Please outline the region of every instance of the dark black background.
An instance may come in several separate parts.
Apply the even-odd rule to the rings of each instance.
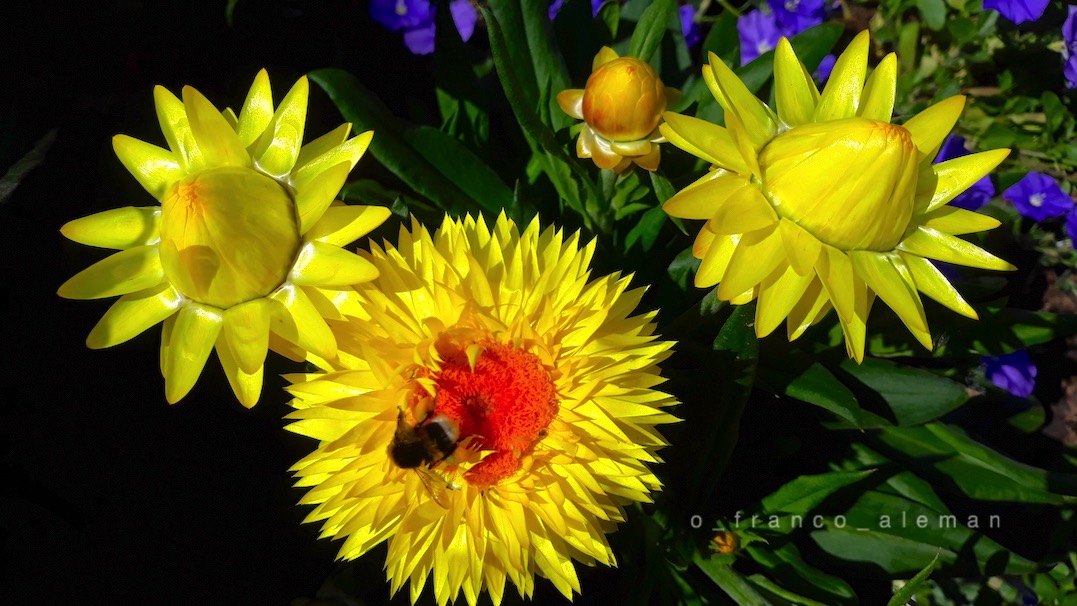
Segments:
[[[259,68],[268,68],[277,101],[304,72],[333,65],[352,72],[389,104],[432,104],[428,58],[410,56],[398,37],[370,21],[365,2],[244,0],[237,5],[232,27],[226,23],[226,2],[165,0],[82,2],[14,0],[0,6],[0,175],[53,129],[57,136],[42,165],[30,172],[0,208],[0,487],[0,604],[287,604],[297,597],[314,596],[327,579],[342,569],[333,561],[340,543],[317,539],[318,525],[300,523],[308,509],[295,506],[303,491],[293,488],[287,468],[313,448],[313,441],[284,431],[287,399],[279,373],[297,370],[293,364],[271,354],[261,403],[246,411],[234,398],[213,356],[193,392],[175,406],[166,404],[158,364],[159,326],[116,348],[91,352],[83,340],[112,301],[68,301],[54,294],[61,282],[109,253],[64,240],[58,230],[68,220],[119,206],[155,204],[111,152],[111,136],[120,133],[164,145],[153,107],[152,86],[160,83],[178,95],[184,83],[195,86],[217,105],[238,108]],[[379,602],[388,598],[380,551],[345,571],[361,579],[359,593]],[[312,85],[308,138],[324,133],[343,121],[325,95]]]

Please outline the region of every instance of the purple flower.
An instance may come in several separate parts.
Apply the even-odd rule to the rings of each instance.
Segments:
[[[1067,82],[1067,88],[1077,88],[1077,6],[1070,5],[1068,8],[1068,15],[1062,27],[1062,33],[1065,43],[1062,53],[1064,64],[1063,72]]]
[[[984,365],[986,378],[994,385],[1018,397],[1025,398],[1032,394],[1035,387],[1035,381],[1038,371],[1025,350],[1020,350],[1000,356],[983,356],[982,361]]]
[[[699,24],[694,21],[695,11],[693,6],[685,4],[679,7],[679,14],[682,30],[686,45],[691,48],[700,42],[700,31]]]
[[[404,43],[413,54],[429,54],[434,51],[435,35],[435,16],[436,8],[427,0],[371,0],[370,13],[374,20],[392,31],[404,30]],[[466,42],[473,34],[477,19],[477,13],[468,0],[453,0],[450,9],[456,26],[461,36]]]
[[[975,211],[982,207],[994,197],[996,191],[989,176],[985,176],[955,198],[949,205],[964,209]],[[965,139],[956,135],[950,135],[945,141],[935,161],[937,163],[966,155],[970,153],[965,147]]]
[[[816,81],[823,84],[829,77],[836,62],[836,56],[833,54],[827,54],[821,61],[813,76]]]
[[[1066,215],[1065,224],[1065,229],[1068,236],[1077,248],[1077,209],[1073,209]]]
[[[996,10],[1004,16],[1016,24],[1038,19],[1043,13],[1050,0],[983,0],[983,8]]]
[[[1055,181],[1048,176],[1037,172],[1031,172],[1005,191],[1002,196],[1012,202],[1020,214],[1038,221],[1057,216],[1073,208],[1074,200],[1061,189]]]
[[[740,39],[741,55],[741,65],[747,64],[762,54],[775,48],[783,34],[779,28],[776,15],[769,14],[757,9],[738,18],[737,27]]]
[[[564,0],[553,0],[549,6],[548,11],[549,20],[553,20],[558,15],[563,5]],[[591,0],[592,12],[592,17],[597,16],[598,13],[605,0]]]
[[[811,27],[822,23],[826,15],[824,0],[767,0],[769,6],[777,19],[779,28],[784,36],[791,37]]]

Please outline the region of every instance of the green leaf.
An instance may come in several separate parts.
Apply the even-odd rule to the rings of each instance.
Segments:
[[[775,548],[771,545],[754,544],[745,546],[744,551],[758,564],[766,569],[771,577],[779,579],[785,586],[804,595],[834,606],[852,604],[856,604],[856,596],[851,587],[840,578],[826,574],[805,562],[793,542],[786,542]]]
[[[942,0],[916,0],[916,6],[924,23],[933,31],[938,31],[943,28],[946,22],[946,3]]]
[[[854,529],[847,526],[840,528],[834,527],[832,523],[827,523],[828,528],[810,533],[812,538],[820,548],[833,556],[847,561],[862,562],[877,566],[887,573],[893,575],[911,574],[921,569],[924,563],[937,555],[947,564],[954,562],[957,556],[953,551],[940,549],[936,546],[895,536],[884,532]]]
[[[667,25],[676,8],[676,4],[671,0],[655,0],[642,14],[632,36],[629,54],[644,61],[649,62],[654,53],[658,48],[666,31]]]
[[[753,584],[761,591],[787,603],[799,606],[832,606],[795,593],[780,586],[773,581],[761,574],[755,574],[748,577],[748,581]]]
[[[671,263],[668,269],[668,273],[672,280],[679,286],[681,290],[687,290],[692,283],[692,279],[701,261],[693,256],[691,247],[680,252]]]
[[[914,577],[904,584],[900,590],[896,592],[888,602],[887,606],[906,606],[925,583],[936,566],[939,560],[939,555],[937,555],[919,572]]]
[[[1014,482],[1029,488],[1048,490],[1056,494],[1077,496],[1077,475],[1059,472],[1048,471],[1016,461],[970,438],[964,430],[956,426],[932,423],[924,426],[928,431],[962,456],[977,462],[986,468],[1008,477]]]
[[[831,495],[841,489],[865,478],[872,474],[873,470],[863,471],[835,471],[822,474],[801,476],[789,482],[762,500],[762,510],[764,514],[778,514],[782,513],[802,515],[807,514]]]
[[[1059,338],[1077,334],[1077,316],[1071,314],[1063,315],[1008,308],[989,307],[977,310],[980,317],[979,321],[952,316],[947,324],[947,343],[935,354],[940,355],[966,355],[971,352],[981,355],[1001,355]]]
[[[694,561],[696,565],[702,572],[739,604],[757,606],[772,606],[772,603],[767,600],[745,579],[728,565],[716,559],[697,554]]]
[[[442,119],[441,130],[466,145],[473,153],[486,154],[489,148],[489,133],[488,98],[472,66],[474,51],[465,44],[453,22],[451,11],[438,11],[436,17],[436,52],[433,56],[433,68],[436,87],[435,92]]]
[[[1032,503],[1057,504],[1062,502],[1061,496],[1052,493],[1048,478],[1059,475],[1019,463],[981,445],[976,448],[970,445],[963,446],[967,452],[960,452],[953,446],[940,438],[926,426],[905,428],[889,427],[875,434],[884,449],[891,449],[906,455],[905,464],[919,475],[929,480],[942,491],[950,486],[973,499],[988,501],[1008,501]]]
[[[493,12],[480,6],[488,29],[494,63],[507,100],[540,165],[555,187],[565,204],[580,214],[589,230],[596,222],[599,228],[605,228],[605,216],[596,210],[603,199],[595,184],[581,167],[567,153],[557,141],[553,133],[537,116],[532,109],[522,83],[529,81],[514,71],[510,48],[499,23]],[[582,183],[587,194],[586,202],[581,198],[578,183]]]
[[[416,150],[422,150],[428,162],[443,175],[454,180],[459,188],[487,212],[496,215],[504,208],[510,205],[513,198],[513,192],[500,178],[497,174],[460,142],[439,130],[430,127],[420,126],[403,132],[404,139]]]
[[[868,358],[861,365],[849,359],[841,364],[841,369],[881,397],[880,408],[875,412],[882,413],[889,420],[901,426],[912,426],[930,421],[956,408],[968,400],[968,395],[963,385],[923,370],[897,364],[891,361]],[[867,402],[861,399],[861,408],[867,408]],[[889,410],[881,410],[883,406]]]
[[[328,68],[309,73],[310,80],[319,85],[329,95],[344,117],[352,123],[356,133],[374,129],[375,134],[369,149],[377,160],[414,190],[432,201],[441,209],[459,211],[478,210],[480,201],[489,204],[485,199],[472,200],[455,184],[460,175],[447,176],[439,171],[427,158],[425,153],[430,150],[418,150],[408,141],[407,134],[398,127],[398,121],[372,92],[362,86],[356,78],[343,70]],[[443,134],[444,139],[452,139]],[[496,208],[487,206],[488,210]]]
[[[854,394],[829,371],[822,364],[815,362],[785,385],[784,393],[792,397],[818,406],[855,425],[860,426],[861,409]]]
[[[629,251],[638,240],[643,251],[647,252],[652,249],[662,227],[667,219],[667,215],[661,207],[654,207],[645,212],[638,222],[626,236],[624,247],[625,252]]]
[[[491,0],[489,9],[497,19],[503,38],[508,61],[521,81],[522,89],[533,95],[524,97],[530,101],[530,107],[544,124],[556,131],[568,126],[573,120],[562,111],[556,102],[555,94],[572,87],[567,68],[555,42],[554,32],[548,16],[549,1],[544,0]]]

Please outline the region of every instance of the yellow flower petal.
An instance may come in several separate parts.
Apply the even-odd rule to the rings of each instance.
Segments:
[[[223,315],[224,321],[221,342],[225,343],[236,365],[244,374],[252,376],[258,374],[264,363],[267,352],[270,326],[270,318],[275,305],[267,299],[259,298],[233,307],[225,311]]]
[[[730,127],[728,114],[735,114],[743,125],[744,130],[755,149],[759,149],[777,133],[777,117],[768,107],[752,94],[744,84],[714,52],[709,52],[709,65],[716,83],[721,90],[728,105],[722,103],[727,115],[727,127]]]
[[[322,172],[317,176],[305,183],[302,189],[298,189],[295,196],[296,211],[299,218],[299,231],[301,235],[306,234],[310,229],[322,216],[329,207],[344,184],[351,166],[345,161]]]
[[[220,311],[200,304],[192,303],[181,308],[172,327],[166,360],[165,383],[166,400],[171,404],[176,403],[186,395],[194,385],[201,373],[221,329],[223,321]]]
[[[301,249],[289,278],[294,284],[316,286],[327,288],[345,287],[372,280],[378,276],[378,270],[373,264],[359,256],[336,246],[316,241],[305,244]]]
[[[295,173],[313,160],[326,154],[345,143],[351,131],[351,123],[344,123],[331,131],[302,146],[295,165]],[[367,131],[372,135],[374,131]]]
[[[688,219],[710,219],[720,206],[724,205],[727,201],[744,187],[748,186],[745,178],[730,172],[711,172],[700,179],[695,187],[688,187],[668,199],[663,206],[664,211],[671,216]]]
[[[823,287],[820,280],[816,279],[811,282],[805,293],[795,305],[787,319],[787,337],[789,341],[797,340],[809,327],[818,322],[830,311],[831,305],[828,294]]]
[[[155,104],[159,121],[162,131],[169,146],[182,168],[189,173],[203,168],[205,163],[190,127],[184,104],[174,95],[169,91],[161,86],[155,86],[154,91]]]
[[[155,286],[161,283],[164,277],[157,246],[138,246],[114,254],[92,265],[69,279],[58,289],[57,294],[62,297],[72,299],[93,299],[104,298],[131,293]]]
[[[387,207],[351,205],[340,204],[330,206],[304,236],[306,241],[317,241],[338,246],[344,246],[350,244],[379,226],[392,214]]]
[[[912,135],[915,145],[926,158],[935,158],[943,142],[955,124],[964,107],[966,97],[962,95],[956,95],[929,107],[907,121],[903,125]]]
[[[870,41],[868,31],[864,30],[855,37],[837,59],[819,100],[814,116],[815,123],[852,117],[857,114],[866,77],[868,53]]]
[[[863,360],[866,334],[866,321],[870,307],[864,282],[854,271],[852,263],[846,253],[829,246],[824,246],[816,265],[817,274],[831,302],[838,313],[845,337],[848,355],[859,363]]]
[[[113,346],[125,342],[173,315],[183,302],[182,296],[171,286],[163,285],[158,287],[125,295],[111,306],[87,337],[87,346],[92,349],[99,349]]]
[[[694,286],[701,288],[710,287],[722,280],[727,269],[733,254],[741,239],[739,235],[732,236],[721,236],[713,239],[702,258],[700,266],[697,270],[694,280]],[[714,234],[710,230],[703,229],[700,234]]]
[[[755,330],[757,337],[762,338],[768,335],[787,318],[795,306],[803,297],[809,287],[815,280],[814,273],[804,275],[800,274],[788,265],[781,271],[775,271],[766,277],[760,285],[755,320]]]
[[[250,88],[239,115],[237,133],[243,145],[248,148],[259,138],[269,124],[274,113],[270,81],[266,70],[262,69],[257,74]]]
[[[778,215],[756,187],[745,184],[730,195],[727,200],[720,204],[711,219],[711,229],[718,234],[740,234],[775,226],[779,220]],[[719,183],[718,179],[711,183]]]
[[[795,126],[812,121],[813,115],[819,100],[819,93],[811,76],[796,56],[788,40],[782,36],[779,41],[775,52],[774,65],[775,99],[779,118],[788,126]]]
[[[932,166],[932,170],[936,176],[933,194],[926,207],[926,212],[930,212],[939,208],[946,204],[990,172],[1008,156],[1010,149],[998,149],[961,156]]]
[[[775,225],[770,228],[743,234],[721,281],[718,286],[717,296],[721,300],[729,300],[751,289],[777,268],[784,258],[781,236]]]
[[[234,393],[242,405],[247,408],[251,408],[258,402],[263,384],[264,366],[260,363],[250,373],[241,368],[227,340],[219,338],[215,348],[225,374]]]
[[[368,148],[373,136],[373,131],[367,131],[356,136],[342,144],[325,152],[313,158],[308,162],[297,166],[292,183],[298,190],[315,179],[325,171],[343,162],[347,163],[349,171],[353,168]]]
[[[934,229],[921,226],[899,244],[896,249],[927,258],[970,267],[1007,271],[1017,270],[1013,265],[994,256],[980,248],[966,241]]]
[[[890,52],[876,67],[868,78],[863,91],[863,95],[856,115],[865,118],[889,123],[892,119],[896,96],[897,60],[896,54]]]
[[[143,187],[157,200],[161,200],[167,190],[173,184],[183,178],[184,173],[172,152],[125,135],[116,135],[113,139],[114,150],[121,162]]]
[[[789,263],[799,275],[814,275],[814,267],[821,252],[822,244],[818,239],[792,221],[782,219],[779,228]]]
[[[1002,223],[993,217],[951,206],[944,206],[919,218],[924,226],[953,235],[959,235],[984,231],[997,227]]]
[[[279,309],[273,313],[271,320],[272,331],[285,339],[324,358],[332,358],[336,352],[336,340],[325,321],[300,286],[287,285],[273,293],[270,298],[283,305],[283,309]]]
[[[246,166],[250,164],[250,157],[239,137],[216,108],[202,94],[192,87],[185,85],[182,91],[183,100],[191,131],[206,163],[215,166]]]
[[[856,272],[873,291],[896,312],[898,316],[910,331],[924,347],[930,350],[933,348],[924,310],[911,274],[899,257],[895,254],[882,254],[865,251],[850,251],[848,255]]]
[[[978,319],[977,313],[961,296],[942,273],[929,261],[919,256],[899,252],[915,282],[916,288],[930,298],[956,312],[972,319]]]
[[[309,86],[306,76],[300,78],[285,96],[260,138],[253,144],[250,154],[259,169],[272,176],[281,177],[288,174],[295,165],[301,146],[303,135],[309,91]]]
[[[65,237],[85,245],[122,250],[143,245],[154,244],[159,241],[159,229],[161,212],[159,207],[125,207],[100,212],[68,222],[60,230]]]
[[[662,134],[674,145],[715,165],[746,176],[751,172],[743,159],[731,134],[724,128],[700,119],[667,111],[663,116],[666,122],[659,127]]]
[[[604,64],[619,58],[619,55],[611,48],[607,46],[603,46],[592,60],[592,71],[596,70]]]
[[[567,89],[557,94],[556,99],[562,110],[568,115],[576,119],[583,120],[582,105],[584,89]]]

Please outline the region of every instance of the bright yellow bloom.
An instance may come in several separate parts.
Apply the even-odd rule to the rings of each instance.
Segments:
[[[169,150],[121,134],[112,139],[118,158],[161,206],[117,208],[72,221],[60,228],[63,235],[82,244],[121,250],[64,282],[57,294],[71,299],[94,299],[122,295],[90,333],[86,344],[94,349],[119,345],[164,320],[160,362],[168,401],[174,403],[190,392],[214,346],[235,394],[244,406],[253,406],[260,396],[267,348],[288,349],[277,337],[322,356],[335,356],[336,341],[324,318],[339,318],[340,290],[377,277],[377,269],[364,259],[341,248],[383,223],[390,212],[384,208],[333,203],[348,174],[369,145],[371,131],[347,140],[351,125],[346,124],[302,147],[308,92],[307,78],[300,78],[274,113],[269,77],[263,69],[257,76],[238,117],[228,108],[222,113],[194,88],[184,87],[181,100],[159,85],[154,91],[157,112]]]
[[[306,521],[324,520],[323,536],[345,539],[338,557],[354,559],[387,539],[387,575],[394,593],[408,580],[414,602],[432,571],[435,598],[442,605],[460,593],[473,605],[485,585],[495,604],[501,602],[507,577],[525,597],[533,593],[535,573],[547,577],[566,598],[581,590],[572,562],[615,564],[605,535],[624,519],[623,503],[645,501],[660,484],[645,464],[659,461],[654,450],[665,444],[654,425],[677,420],[663,410],[676,400],[654,388],[663,382],[657,364],[668,356],[672,343],[655,339],[654,312],[631,316],[645,289],[626,290],[630,279],[616,274],[590,279],[588,266],[596,243],[579,248],[579,233],[568,237],[550,227],[540,233],[537,219],[522,232],[502,214],[491,231],[483,221],[446,219],[434,235],[415,222],[410,233],[402,227],[398,246],[363,253],[381,272],[376,281],[358,285],[347,321],[331,322],[340,344],[337,371],[292,377],[292,431],[321,440],[319,448],[294,466],[300,486],[311,488],[300,503],[317,505]],[[458,428],[458,446],[428,451],[417,436],[437,426]],[[413,447],[413,467],[402,467],[404,452]]]
[[[694,280],[697,287],[717,286],[717,298],[740,305],[757,298],[755,334],[765,337],[786,318],[789,339],[795,339],[834,307],[844,331],[848,355],[860,362],[864,356],[867,317],[876,294],[891,307],[919,342],[931,350],[932,342],[919,292],[974,320],[977,314],[927,258],[984,269],[1013,270],[1014,266],[955,236],[995,228],[998,220],[946,204],[998,165],[1010,151],[1005,149],[981,152],[937,164],[931,164],[964,106],[964,96],[954,96],[925,110],[901,126],[890,123],[895,99],[897,61],[891,52],[866,79],[869,39],[866,31],[858,35],[838,60],[822,94],[784,37],[778,44],[774,63],[776,112],[752,95],[731,70],[712,53],[703,78],[725,112],[726,128],[684,115],[666,112],[661,131],[673,144],[713,164],[710,172],[668,200],[663,208],[674,217],[708,220],[692,246],[694,255],[702,260]]]
[[[581,158],[591,158],[599,168],[622,172],[634,163],[650,171],[656,170],[660,161],[659,143],[665,141],[657,130],[662,114],[681,94],[675,89],[666,87],[650,65],[634,57],[619,57],[610,47],[603,47],[593,60],[593,71],[584,89],[569,89],[558,94],[557,100],[564,112],[573,117],[585,121],[577,141],[577,155]]]

